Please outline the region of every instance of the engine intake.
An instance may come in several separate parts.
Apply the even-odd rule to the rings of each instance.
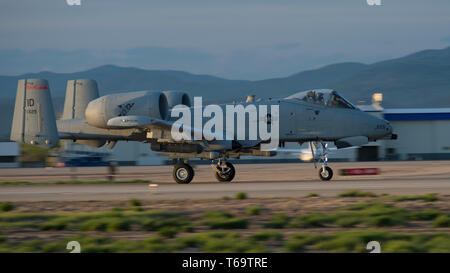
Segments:
[[[184,105],[190,107],[191,107],[191,101],[189,96],[186,92],[180,91],[165,91],[162,93],[164,93],[167,99],[168,103],[170,109],[178,105]]]

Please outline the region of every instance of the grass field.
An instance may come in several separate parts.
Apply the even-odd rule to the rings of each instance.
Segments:
[[[233,198],[212,200],[150,201],[133,200],[110,202],[34,202],[0,203],[0,252],[68,252],[66,246],[69,241],[78,241],[81,245],[82,252],[318,252],[367,252],[366,246],[369,241],[379,241],[383,252],[450,252],[450,226],[449,197],[432,194],[413,196],[379,196],[369,193],[352,192],[328,199],[314,194],[300,198],[256,199],[239,193]]]

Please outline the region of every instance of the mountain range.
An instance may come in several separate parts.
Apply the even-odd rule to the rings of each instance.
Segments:
[[[187,72],[170,70],[148,70],[131,67],[122,67],[110,65],[105,65],[84,71],[72,73],[57,73],[45,71],[14,76],[0,76],[0,96],[4,113],[0,119],[1,129],[0,136],[8,134],[12,115],[13,104],[18,80],[24,78],[43,78],[48,80],[54,100],[60,102],[64,97],[67,80],[74,79],[95,79],[98,83],[101,95],[120,92],[142,90],[185,90],[193,96],[203,96],[205,102],[223,102],[235,100],[242,100],[249,94],[254,94],[258,97],[283,97],[296,92],[309,89],[324,88],[330,88],[338,90],[346,97],[356,103],[370,103],[372,92],[382,92],[384,97],[383,106],[388,108],[421,107],[450,107],[450,47],[443,49],[422,51],[399,58],[368,64],[351,62],[334,64],[311,70],[301,72],[285,77],[254,81],[242,80],[231,80],[213,76],[192,74]],[[56,103],[55,108],[60,112],[62,103]]]

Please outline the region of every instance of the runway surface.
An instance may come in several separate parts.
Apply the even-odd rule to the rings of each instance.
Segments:
[[[335,196],[341,192],[352,189],[391,194],[419,194],[432,192],[446,195],[450,195],[450,161],[416,161],[412,162],[361,162],[333,163],[329,165],[335,170],[335,176],[332,181],[326,182],[320,181],[312,164],[303,163],[275,164],[235,164],[237,175],[232,183],[220,183],[215,180],[212,169],[209,165],[201,165],[195,166],[196,175],[193,182],[187,185],[176,184],[172,179],[172,166],[150,166],[120,167],[117,180],[144,179],[152,180],[149,184],[157,184],[152,189],[146,184],[48,185],[18,186],[0,186],[0,201],[30,201],[93,200],[115,200],[135,198],[144,199],[154,199],[219,198],[225,196],[234,196],[237,192],[244,191],[251,197],[300,197],[312,192],[325,196]],[[87,167],[74,170],[69,168],[37,169],[33,168],[25,169],[0,169],[0,181],[54,181],[75,179],[82,180],[93,180],[104,179],[107,174],[107,169],[103,167]],[[339,168],[380,167],[382,174],[374,176],[339,176]]]

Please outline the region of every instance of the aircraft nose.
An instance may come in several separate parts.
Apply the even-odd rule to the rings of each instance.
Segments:
[[[386,122],[387,126],[387,130],[389,134],[392,134],[393,130],[393,128],[391,124],[387,121]]]

